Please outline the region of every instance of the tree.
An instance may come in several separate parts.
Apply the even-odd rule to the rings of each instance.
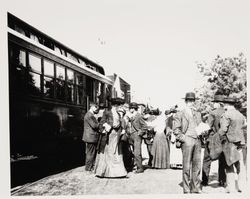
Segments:
[[[233,57],[223,58],[218,55],[213,62],[209,66],[205,63],[198,63],[197,65],[198,69],[202,76],[204,83],[200,88],[195,89],[197,95],[200,99],[197,104],[200,111],[208,111],[211,107],[211,102],[216,92],[226,96],[235,97],[238,101],[237,108],[242,109],[246,109],[247,105],[247,93],[246,64],[246,59],[242,52],[237,57]]]

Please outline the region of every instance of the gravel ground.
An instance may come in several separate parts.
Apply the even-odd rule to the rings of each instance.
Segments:
[[[113,179],[99,178],[92,174],[87,174],[84,169],[86,168],[84,166],[44,178],[38,181],[24,186],[18,190],[12,192],[12,196],[22,196],[26,195],[39,196],[44,195],[48,196],[55,195],[81,195],[112,194],[182,194],[182,188],[181,184],[182,180],[182,170],[178,169],[165,169],[161,170],[155,169],[146,169],[144,173],[139,174],[129,173],[127,178]],[[204,194],[208,193],[225,193],[225,189],[218,186],[217,177],[217,162],[213,162],[210,177],[210,181],[209,186],[203,188]],[[145,158],[144,164],[148,161]]]

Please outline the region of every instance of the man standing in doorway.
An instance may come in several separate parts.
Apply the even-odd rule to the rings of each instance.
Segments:
[[[91,102],[89,111],[85,114],[84,121],[84,126],[83,141],[84,141],[86,145],[85,150],[86,157],[85,158],[85,170],[90,173],[93,170],[94,166],[94,162],[96,157],[96,149],[99,135],[98,130],[99,124],[95,116],[95,114],[97,114],[99,110],[98,105],[92,103]]]
[[[196,127],[201,123],[201,114],[194,108],[194,103],[197,98],[195,97],[195,93],[189,92],[191,93],[186,93],[185,100],[186,105],[184,109],[176,114],[174,118],[174,127],[173,131],[176,136],[177,143],[179,143],[182,150],[183,158],[183,191],[185,194],[190,193],[201,193],[200,186],[200,181],[201,159],[201,142],[196,131]]]

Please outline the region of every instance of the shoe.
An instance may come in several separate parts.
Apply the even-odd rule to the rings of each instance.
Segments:
[[[206,182],[202,181],[201,184],[203,186],[208,186],[208,182]]]
[[[219,184],[219,186],[224,187],[226,187],[226,182],[220,181]]]
[[[143,173],[145,171],[143,170],[137,170],[136,169],[135,174]]]
[[[200,194],[204,193],[201,191],[203,190],[198,190],[196,191],[191,191],[191,193]]]

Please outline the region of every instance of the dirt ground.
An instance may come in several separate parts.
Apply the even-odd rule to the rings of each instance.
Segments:
[[[99,178],[92,174],[86,174],[84,166],[44,178],[36,182],[13,189],[11,195],[16,196],[30,195],[35,196],[39,196],[44,195],[48,196],[57,195],[85,195],[108,194],[182,194],[182,169],[164,169],[160,170],[156,169],[146,169],[144,173],[139,174],[129,173],[127,178],[113,179]],[[217,167],[218,163],[216,161],[212,163],[209,186],[203,188],[204,194],[215,193],[225,193],[225,189],[218,186],[217,177]],[[144,164],[147,162],[147,156],[145,152],[145,148],[143,148]]]

